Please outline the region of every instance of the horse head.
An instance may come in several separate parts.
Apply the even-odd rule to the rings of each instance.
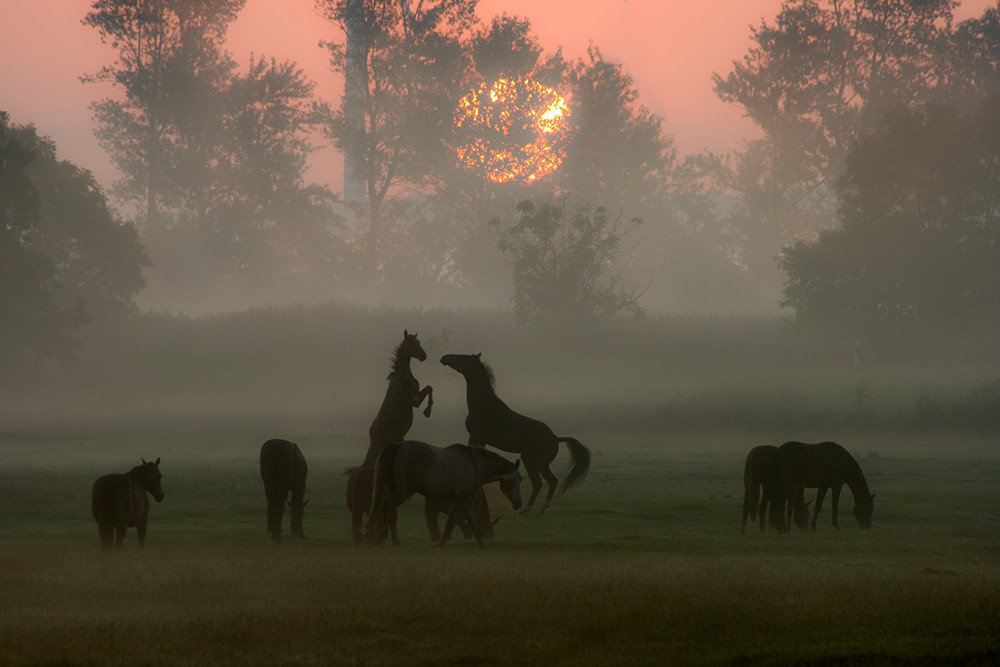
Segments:
[[[871,527],[874,505],[875,494],[864,494],[856,499],[853,513],[859,525],[863,529],[867,529]]]
[[[493,373],[489,366],[481,360],[482,353],[475,354],[447,354],[441,357],[440,362],[444,365],[452,368],[464,376],[467,381],[479,378],[487,379],[492,387],[494,379]]]
[[[161,474],[158,467],[161,459],[158,457],[155,462],[148,462],[142,457],[142,465],[134,469],[137,473],[144,487],[154,498],[158,502],[162,502],[164,495],[161,484]]]
[[[421,362],[425,361],[427,356],[419,341],[416,333],[410,335],[408,330],[404,329],[404,337],[398,348],[397,355],[401,358],[415,358]]]
[[[520,459],[518,459],[514,466],[506,473],[499,478],[500,486],[502,492],[511,501],[513,510],[519,510],[522,505],[521,486],[520,463]]]

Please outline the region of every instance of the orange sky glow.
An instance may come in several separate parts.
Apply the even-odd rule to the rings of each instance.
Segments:
[[[779,0],[708,0],[701,2],[650,0],[479,0],[478,11],[483,21],[504,13],[529,18],[544,50],[553,51],[561,45],[569,58],[583,57],[591,41],[608,60],[622,63],[637,85],[640,101],[664,119],[664,127],[681,153],[695,153],[706,149],[721,153],[738,147],[742,139],[758,136],[753,125],[743,118],[738,107],[722,103],[712,92],[711,73],[725,74],[749,48],[749,27],[765,20],[771,23],[783,3]],[[91,5],[90,0],[0,0],[0,109],[9,112],[13,123],[32,124],[55,141],[60,156],[92,171],[105,188],[116,178],[115,170],[93,137],[89,103],[113,94],[108,85],[82,84],[78,78],[114,61],[112,48],[101,44],[96,31],[80,24]],[[313,0],[247,0],[246,8],[231,29],[227,47],[242,66],[251,54],[295,61],[316,84],[316,95],[336,105],[342,92],[342,83],[329,69],[326,51],[318,47],[319,40],[337,37],[335,29],[315,8]],[[329,148],[314,156],[308,178],[341,191],[340,155]],[[991,0],[964,0],[955,12],[958,20],[980,15]]]

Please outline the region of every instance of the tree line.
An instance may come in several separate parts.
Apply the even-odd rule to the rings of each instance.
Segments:
[[[351,82],[338,106],[315,98],[314,85],[296,64],[254,55],[241,67],[225,49],[226,34],[246,0],[96,0],[82,21],[117,52],[115,61],[82,79],[112,83],[116,95],[93,103],[95,133],[122,176],[105,194],[86,170],[57,159],[53,142],[0,115],[0,205],[3,263],[2,299],[5,355],[72,358],[72,331],[89,317],[131,309],[142,288],[190,299],[219,284],[264,297],[291,292],[303,298],[486,294],[509,300],[519,320],[585,321],[640,316],[643,293],[680,310],[730,306],[776,293],[801,323],[869,329],[931,321],[996,319],[1000,124],[995,122],[1000,86],[1000,4],[956,25],[953,1],[787,0],[774,20],[751,29],[752,47],[713,87],[721,100],[741,107],[763,134],[724,155],[679,155],[662,119],[645,107],[624,66],[607,61],[596,46],[575,61],[541,46],[526,19],[504,15],[483,23],[475,16],[476,0],[439,0],[417,3],[380,0],[318,0],[317,7],[331,22],[330,67]],[[456,128],[455,109],[463,94],[499,80],[536,81],[564,95],[570,111],[559,169],[535,181],[494,182],[454,157],[459,143],[496,141],[498,127]],[[307,160],[323,141],[353,155],[359,195],[343,201],[327,188],[305,182]],[[511,141],[528,126],[519,116],[512,121]]]

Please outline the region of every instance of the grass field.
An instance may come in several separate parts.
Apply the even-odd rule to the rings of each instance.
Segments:
[[[740,533],[742,456],[755,444],[779,444],[788,437],[730,431],[628,435],[575,432],[594,453],[590,477],[542,514],[517,515],[490,489],[491,506],[500,517],[496,537],[481,551],[460,538],[443,549],[428,545],[418,499],[401,507],[401,548],[351,549],[342,470],[364,455],[363,436],[320,433],[262,433],[248,427],[243,433],[200,431],[142,433],[5,435],[0,443],[0,664],[6,665],[536,665],[999,664],[1000,652],[1000,436],[954,432],[851,431],[835,437],[858,458],[876,497],[874,527],[864,532],[853,522],[849,490],[842,499],[840,531],[830,528],[829,499],[815,534]],[[89,508],[89,485],[102,473],[127,470],[142,456],[163,458],[165,501],[152,507],[146,551],[138,552],[132,531],[122,553],[102,554]],[[275,435],[298,441],[310,463],[304,541],[272,544],[265,537],[264,496],[255,463],[259,444]],[[562,451],[556,469],[561,474],[569,459]]]

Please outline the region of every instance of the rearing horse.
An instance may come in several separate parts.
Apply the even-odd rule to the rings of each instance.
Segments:
[[[433,400],[433,388],[429,385],[422,388],[410,369],[410,360],[414,358],[422,362],[427,356],[416,335],[404,330],[403,340],[394,350],[391,362],[391,370],[387,377],[389,384],[379,410],[369,429],[370,443],[362,466],[345,470],[348,480],[347,504],[352,514],[352,541],[358,547],[364,538],[361,531],[363,516],[370,509],[375,464],[382,450],[386,445],[403,441],[413,422],[413,409],[420,407],[426,396],[427,404],[423,412],[425,418],[431,415]]]
[[[589,450],[574,438],[557,436],[546,424],[513,411],[495,393],[493,371],[481,359],[481,354],[446,354],[441,359],[441,363],[452,368],[464,376],[467,384],[468,415],[465,422],[469,435],[469,445],[473,447],[491,446],[504,451],[521,454],[521,460],[532,485],[532,492],[524,511],[530,510],[540,491],[542,477],[547,481],[548,489],[542,511],[550,505],[559,479],[551,472],[550,465],[557,455],[559,443],[566,443],[571,456],[571,467],[561,486],[563,492],[583,480],[588,472],[591,458]]]

